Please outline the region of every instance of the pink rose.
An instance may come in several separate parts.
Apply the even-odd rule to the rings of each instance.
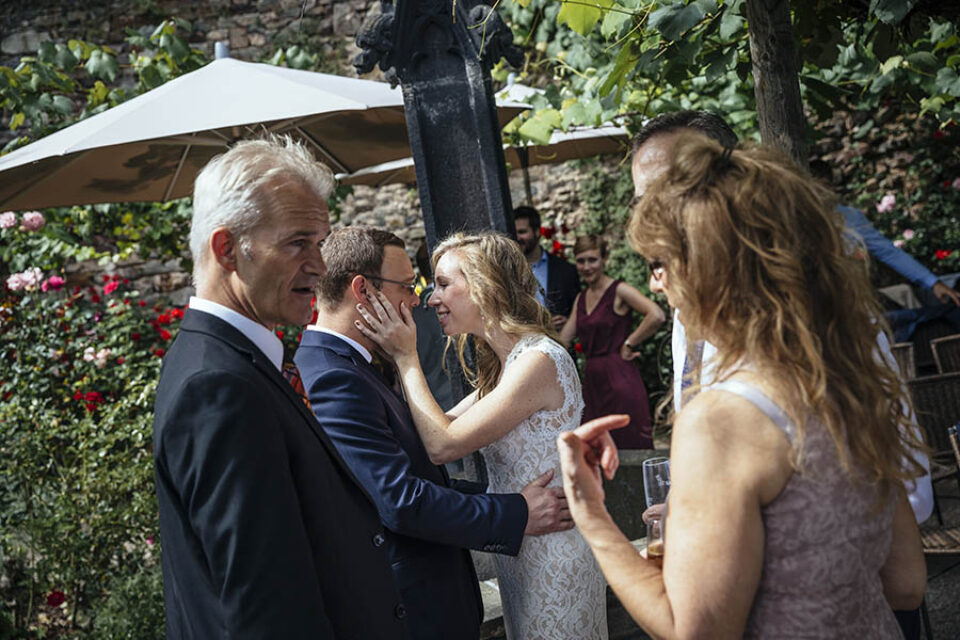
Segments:
[[[902,234],[904,240],[910,240],[914,238],[915,234],[914,230],[910,229],[905,229]]]
[[[888,194],[883,196],[881,200],[878,204],[876,208],[879,213],[885,213],[894,210],[896,200],[894,194]]]
[[[16,273],[9,276],[6,281],[6,286],[12,291],[17,291],[24,288],[25,285],[19,273]]]
[[[45,227],[45,219],[42,213],[38,211],[32,211],[24,214],[22,221],[22,228],[27,231],[35,231]]]
[[[900,239],[897,239],[892,242],[893,245],[898,248],[902,248],[904,244],[904,240]]]
[[[45,292],[52,290],[55,291],[61,289],[65,284],[65,279],[59,276],[53,275],[41,284],[41,290]]]
[[[26,269],[20,274],[26,284],[30,287],[38,286],[41,282],[43,278],[41,270],[36,267]]]
[[[954,179],[952,183],[952,187],[957,190],[960,190],[960,177],[958,177]],[[1,216],[0,216],[1,219],[3,217]]]
[[[109,295],[113,293],[118,287],[119,283],[115,281],[112,281],[104,285],[103,291],[105,295]]]
[[[15,213],[11,211],[8,211],[0,214],[0,228],[5,229],[15,227],[17,224],[17,217]]]

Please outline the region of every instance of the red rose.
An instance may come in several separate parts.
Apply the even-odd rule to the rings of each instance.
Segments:
[[[65,602],[65,595],[62,591],[58,590],[53,590],[48,594],[47,599],[47,604],[52,607],[57,607]]]
[[[561,232],[565,234],[569,233],[570,229],[566,224],[562,224],[561,227]]]
[[[574,348],[577,353],[581,353],[583,352],[583,348],[581,343],[577,342],[574,347]]]
[[[132,332],[131,335],[131,339],[135,341],[137,341],[141,338],[141,334],[138,332]]]
[[[557,240],[553,240],[552,251],[554,255],[561,255],[564,249],[563,244]]]
[[[310,324],[316,324],[316,322],[318,318],[318,310],[314,309],[313,313],[312,311],[312,316]]]
[[[165,355],[165,351],[161,348],[157,348],[154,352],[154,356],[161,358]]]
[[[138,306],[143,307],[147,306],[144,300],[139,300],[138,302]]]
[[[78,401],[83,399],[83,395],[78,389],[72,396],[74,400]]]
[[[128,278],[124,278],[123,277],[122,282],[124,285],[128,285],[130,284],[130,280]]]
[[[120,365],[124,364],[124,362],[125,362],[123,357],[118,357],[116,360],[117,364]]]
[[[104,286],[103,291],[105,295],[110,295],[119,287],[119,283],[116,281],[111,281]]]
[[[131,302],[129,298],[126,298],[123,300],[123,304],[126,305],[130,305],[130,301]]]
[[[551,239],[555,231],[554,227],[549,227],[541,226],[540,232],[543,237],[547,239]]]
[[[101,301],[101,297],[97,294],[95,293],[91,295],[91,302],[95,303],[99,303]]]
[[[178,308],[174,308],[170,310],[170,316],[174,319],[179,320],[183,318],[183,311]]]
[[[171,319],[170,315],[166,314],[159,314],[156,320],[160,324],[166,325],[171,323]]]
[[[284,333],[283,331],[278,329],[276,332],[277,337],[282,340],[284,337]]]
[[[296,340],[298,344],[301,342],[302,337],[303,333],[301,332],[299,333],[298,334]]]
[[[944,180],[942,183],[942,187],[945,189],[950,189],[951,187],[951,181],[947,180]]]
[[[164,329],[163,329],[161,330],[160,331],[160,336],[164,341],[170,340],[171,336],[171,334],[168,330]]]
[[[110,276],[106,275],[102,276],[102,280],[105,284],[106,283],[110,282]]]
[[[943,260],[949,257],[953,251],[949,250],[940,249],[935,252],[935,258],[938,260]]]
[[[945,136],[944,132],[942,130],[938,129],[933,134],[933,138],[936,140],[942,140]]]

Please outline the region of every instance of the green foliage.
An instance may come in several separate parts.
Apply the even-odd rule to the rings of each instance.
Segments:
[[[534,124],[511,128],[519,137],[541,141],[554,129],[580,125],[593,126],[620,116],[631,120],[680,109],[706,109],[726,114],[742,136],[756,136],[756,123],[745,0],[626,0],[595,2],[572,0],[517,0],[500,7],[528,55],[521,80],[556,87],[557,100],[534,104],[536,112],[522,116]],[[913,111],[934,113],[943,124],[960,119],[960,37],[947,17],[917,14],[914,0],[873,0],[868,13],[860,6],[838,0],[792,3],[795,38],[801,62],[799,78],[805,101],[823,119],[839,108],[870,109],[891,98]]]
[[[899,113],[894,105],[881,107],[868,118],[864,115],[839,114],[831,121],[822,125],[822,129],[842,133],[820,141],[822,155],[834,169],[836,183],[842,201],[861,208],[880,231],[936,274],[945,274],[960,270],[960,156],[955,152],[960,141],[960,132],[955,125],[940,129],[933,118]],[[881,286],[902,282],[902,277],[885,268],[879,268],[876,283]],[[881,204],[885,196],[891,203],[888,207]]]
[[[0,556],[8,587],[3,588],[3,602],[12,604],[10,614],[20,632],[41,628],[44,617],[71,637],[95,624],[97,610],[111,580],[125,579],[158,562],[156,505],[153,488],[152,441],[152,403],[162,357],[182,312],[141,306],[139,295],[125,280],[113,279],[96,286],[55,289],[59,284],[45,278],[45,291],[37,284],[6,292],[0,302],[0,359],[4,364],[0,392]],[[56,592],[63,594],[63,604],[47,600]]]
[[[107,589],[110,594],[98,612],[95,621],[96,636],[105,640],[161,640],[165,639],[164,616],[161,567],[157,562],[145,567],[143,571],[112,579]]]

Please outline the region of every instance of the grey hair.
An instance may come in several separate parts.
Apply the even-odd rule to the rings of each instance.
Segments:
[[[239,249],[250,258],[251,246],[245,235],[260,222],[269,208],[273,191],[286,185],[297,184],[307,187],[321,200],[326,201],[334,190],[335,180],[330,169],[317,161],[304,145],[287,136],[271,136],[266,138],[239,142],[226,152],[212,159],[197,176],[194,187],[192,221],[189,239],[190,249],[194,259],[193,277],[195,286],[200,286],[210,237],[217,228],[228,228],[238,239]]]

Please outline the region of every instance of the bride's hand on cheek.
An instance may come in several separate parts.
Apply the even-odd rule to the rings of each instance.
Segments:
[[[369,296],[367,305],[358,304],[357,309],[363,321],[354,321],[360,331],[375,342],[399,364],[399,360],[405,357],[416,357],[416,328],[410,309],[402,302],[398,312],[382,292],[376,291],[373,296]]]

